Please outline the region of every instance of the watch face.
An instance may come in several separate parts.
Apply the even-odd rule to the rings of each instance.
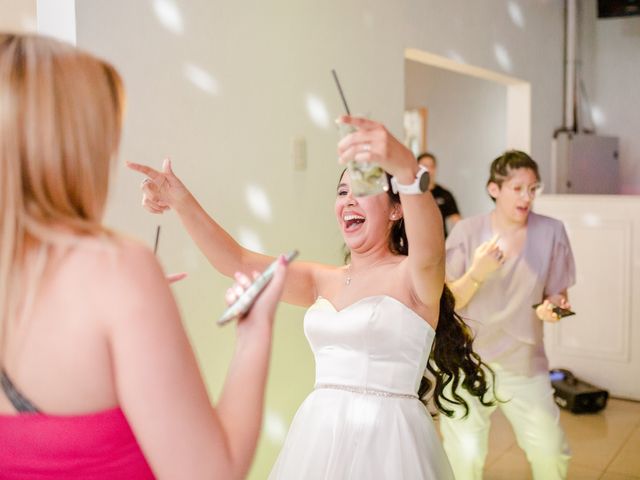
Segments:
[[[430,174],[428,171],[424,171],[420,178],[419,183],[419,187],[421,192],[424,192],[428,191],[429,187],[430,178]]]

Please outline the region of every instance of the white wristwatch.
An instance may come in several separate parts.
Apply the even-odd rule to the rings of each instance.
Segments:
[[[390,180],[392,190],[394,193],[411,194],[421,194],[429,190],[430,177],[428,169],[424,165],[419,165],[419,168],[413,183],[406,185],[398,183],[394,176]]]

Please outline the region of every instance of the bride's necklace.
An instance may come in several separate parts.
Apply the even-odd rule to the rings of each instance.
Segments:
[[[345,286],[350,286],[352,281],[352,265],[350,262],[347,266],[345,282]],[[383,261],[379,261],[366,268],[367,270],[380,265],[384,265],[386,263]],[[392,263],[390,260],[389,262],[385,262],[388,263]]]

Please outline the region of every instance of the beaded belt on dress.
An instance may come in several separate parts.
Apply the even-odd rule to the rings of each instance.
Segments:
[[[383,397],[399,398],[418,399],[418,394],[405,394],[392,392],[364,387],[337,384],[321,383],[317,383],[314,389],[332,389],[367,395],[371,395]]]

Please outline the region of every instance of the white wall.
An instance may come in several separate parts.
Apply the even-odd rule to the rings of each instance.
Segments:
[[[436,155],[438,161],[437,182],[453,192],[463,217],[487,212],[493,205],[486,192],[485,188],[490,162],[506,149],[506,117],[507,87],[500,84],[412,61],[405,61],[405,104],[408,109],[422,107],[428,107],[427,138],[427,149]]]
[[[640,382],[631,380],[640,378],[640,292],[640,264],[637,260],[640,250],[640,197],[620,195],[545,195],[536,201],[536,212],[560,219],[565,225],[577,266],[576,283],[568,292],[572,307],[576,314],[557,323],[544,323],[545,345],[551,368],[567,368],[578,377],[607,390],[611,396],[640,400]],[[606,256],[593,254],[607,251]]]
[[[76,0],[37,0],[37,27],[38,33],[56,38],[74,45],[76,44],[76,25],[75,10]]]
[[[21,32],[32,31],[36,31],[36,0],[0,0],[0,31]]]
[[[154,1],[86,0],[77,3],[77,43],[111,60],[124,75],[129,97],[126,128],[121,157],[159,165],[164,154],[173,156],[175,169],[219,222],[237,237],[245,228],[255,232],[265,251],[274,254],[298,246],[304,260],[339,262],[341,241],[333,216],[333,202],[339,170],[335,160],[336,131],[331,121],[343,111],[330,74],[331,67],[338,71],[352,110],[385,121],[396,134],[401,133],[404,104],[404,49],[410,47],[462,59],[476,66],[507,73],[532,83],[532,151],[547,176],[551,132],[561,121],[562,63],[562,4],[559,0],[517,1],[418,0],[286,1],[158,0]],[[120,166],[107,221],[152,243],[156,222],[163,224],[159,255],[168,271],[189,270],[190,278],[174,287],[207,381],[213,393],[219,390],[232,346],[233,328],[218,330],[213,321],[223,308],[222,293],[230,282],[214,273],[191,243],[171,214],[158,219],[140,210],[138,188],[141,178]],[[302,332],[302,309],[290,307],[280,309],[268,395],[267,426],[251,478],[265,478],[294,411],[313,384],[313,361]],[[307,139],[308,169],[302,172],[293,171],[289,144],[295,134]],[[258,217],[247,203],[246,188],[254,184],[267,195],[271,218]],[[164,12],[179,11],[168,29],[159,20],[153,6]],[[185,72],[207,72],[199,77],[200,89],[185,76]],[[315,123],[309,114],[309,99],[317,108]]]
[[[562,123],[563,11],[564,3],[560,0],[487,0],[480,2],[470,2],[461,0],[445,2],[431,0],[409,2],[406,29],[411,30],[407,40],[415,47],[493,71],[501,72],[531,83],[532,106],[531,117],[531,155],[539,163],[544,183],[549,183],[550,141],[553,130]]]
[[[596,130],[599,134],[619,137],[619,156],[622,193],[633,194],[640,194],[640,104],[640,17],[628,17],[597,19],[597,0],[584,0],[579,4],[582,10],[581,15],[582,65],[584,81],[590,103]],[[593,127],[587,116],[584,126]]]

